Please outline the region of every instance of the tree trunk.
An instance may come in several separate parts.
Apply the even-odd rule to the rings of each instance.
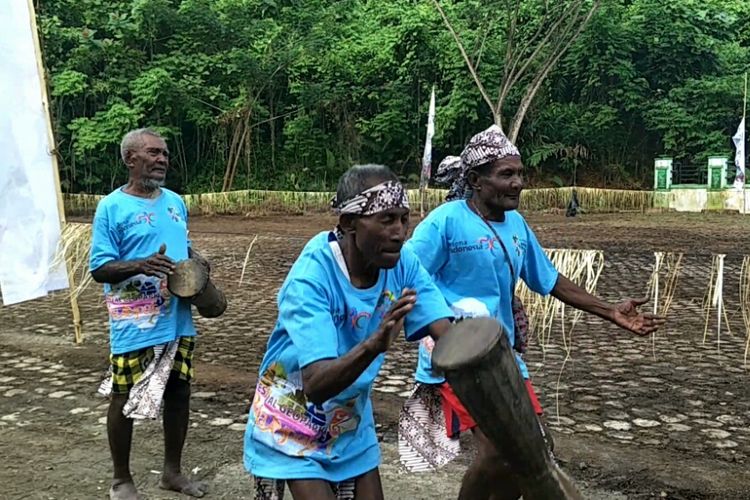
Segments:
[[[532,102],[536,94],[550,72],[555,66],[560,59],[579,36],[590,20],[594,13],[598,9],[599,3],[597,0],[591,7],[585,17],[579,24],[577,28],[567,41],[558,41],[557,45],[553,48],[550,58],[545,62],[528,87],[513,119],[508,137],[511,142],[515,144],[526,113]],[[574,26],[575,21],[571,21],[570,27]]]
[[[271,153],[271,165],[274,172],[276,171],[275,152],[276,147],[275,134],[275,120],[272,118],[269,122],[270,131]],[[270,93],[269,105],[270,113],[271,118],[275,117],[274,112],[274,94],[272,90]]]
[[[247,148],[247,138],[250,131],[251,106],[249,104],[241,114],[234,127],[234,131],[232,135],[232,142],[229,149],[229,154],[223,182],[222,191],[228,191],[232,189],[237,167],[242,154]]]

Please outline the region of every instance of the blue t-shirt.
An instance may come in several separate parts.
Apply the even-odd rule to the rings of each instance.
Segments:
[[[416,227],[413,235],[406,244],[419,258],[452,308],[456,318],[487,316],[496,318],[504,327],[509,337],[510,345],[514,345],[514,322],[512,309],[511,274],[503,249],[484,220],[472,211],[463,199],[442,204],[434,210]],[[544,295],[550,294],[557,281],[558,274],[523,217],[516,210],[505,213],[505,222],[490,222],[511,256],[516,281],[520,277],[532,291]],[[442,383],[444,378],[433,373],[431,369],[432,339],[425,339],[420,343],[416,379],[420,383]],[[520,355],[516,354],[518,365],[524,378],[529,378],[528,370]]]
[[[166,244],[166,254],[176,262],[188,258],[187,210],[183,201],[176,193],[162,188],[158,198],[150,199],[129,195],[119,188],[101,200],[95,213],[89,267],[92,272],[110,261],[123,261],[143,259],[158,251],[162,243]],[[180,336],[192,336],[196,334],[192,319],[190,301],[171,296],[166,279],[138,274],[118,284],[104,284],[105,298],[110,320],[110,341],[112,354],[120,354],[172,341]]]
[[[377,283],[369,289],[358,289],[352,285],[336,257],[340,249],[333,233],[323,232],[309,241],[292,267],[278,294],[278,319],[269,339],[247,425],[244,448],[244,466],[255,476],[279,479],[320,479],[339,482],[362,474],[380,465],[380,453],[375,430],[370,394],[373,382],[384,360],[384,355],[378,356],[350,387],[321,405],[309,403],[303,391],[301,369],[317,361],[341,357],[376,331],[383,317],[398,298],[403,288],[414,288],[417,293],[415,308],[405,317],[406,340],[417,340],[428,334],[428,326],[439,319],[452,317],[452,313],[417,258],[410,251],[403,251],[396,268],[380,271]]]

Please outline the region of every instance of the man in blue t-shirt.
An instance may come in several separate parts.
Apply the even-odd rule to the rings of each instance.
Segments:
[[[264,356],[245,434],[244,464],[256,479],[256,500],[281,500],[286,484],[295,499],[325,500],[363,498],[373,499],[384,498],[378,470],[380,456],[370,395],[374,379],[395,336],[404,328],[407,340],[417,340],[429,334],[437,338],[449,327],[452,312],[415,255],[402,249],[408,228],[409,210],[405,190],[387,166],[363,165],[350,168],[340,179],[334,205],[340,215],[337,230],[318,234],[307,243],[287,276],[278,294],[279,313]]]
[[[192,321],[190,301],[172,296],[167,288],[167,275],[172,274],[176,262],[190,257],[201,258],[189,247],[186,206],[177,194],[163,187],[169,163],[169,152],[163,137],[149,129],[137,129],[126,134],[121,143],[121,155],[129,173],[129,182],[100,201],[95,214],[89,267],[94,280],[103,284],[110,325],[111,391],[111,399],[107,420],[107,428],[114,472],[109,498],[120,500],[134,500],[138,497],[129,466],[133,421],[137,406],[149,416],[157,416],[161,398],[151,402],[151,393],[163,391],[165,448],[164,467],[159,487],[198,497],[205,495],[206,485],[189,479],[181,473],[181,457],[189,420],[190,381],[193,375],[192,360],[196,332]],[[139,389],[148,381],[148,390],[135,390],[134,385]],[[138,404],[131,396],[139,393]]]
[[[598,316],[638,335],[646,335],[656,330],[664,319],[636,310],[645,300],[627,300],[615,305],[595,297],[558,272],[547,257],[530,227],[517,211],[523,186],[521,154],[495,125],[472,138],[460,157],[448,157],[441,165],[437,176],[451,182],[449,201],[432,211],[416,228],[405,248],[413,250],[432,277],[452,309],[456,319],[489,315],[499,321],[509,337],[509,342],[521,352],[525,339],[515,337],[520,304],[514,301],[514,290],[518,279],[522,279],[531,290],[542,295],[550,294],[567,304]],[[402,462],[412,470],[433,469],[449,461],[458,450],[456,441],[447,442],[445,438],[455,438],[462,431],[473,430],[480,451],[464,477],[459,499],[518,498],[520,493],[502,455],[503,450],[495,450],[442,377],[431,370],[431,341],[428,337],[420,343],[414,395],[405,404],[401,419],[399,445]],[[518,353],[517,364],[526,384],[533,407],[539,416],[543,412],[530,383],[528,369]],[[445,429],[444,435],[434,431],[439,425]],[[424,415],[439,416],[425,422]],[[431,450],[425,442],[435,443]]]

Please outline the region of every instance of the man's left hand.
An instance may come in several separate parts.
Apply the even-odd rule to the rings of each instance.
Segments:
[[[649,313],[642,313],[638,311],[638,307],[649,301],[648,297],[640,299],[627,299],[620,303],[614,306],[612,321],[622,328],[642,336],[655,332],[666,321],[664,317]]]

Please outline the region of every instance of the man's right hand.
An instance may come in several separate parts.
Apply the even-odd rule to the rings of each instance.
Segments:
[[[383,318],[377,330],[367,340],[367,348],[378,353],[383,353],[389,349],[394,339],[403,328],[405,317],[413,308],[416,302],[416,291],[412,289],[404,289],[399,299],[392,305],[390,309]]]
[[[172,259],[165,255],[166,249],[166,244],[162,244],[157,252],[139,262],[139,270],[141,274],[163,278],[174,273],[175,266],[174,262]]]

